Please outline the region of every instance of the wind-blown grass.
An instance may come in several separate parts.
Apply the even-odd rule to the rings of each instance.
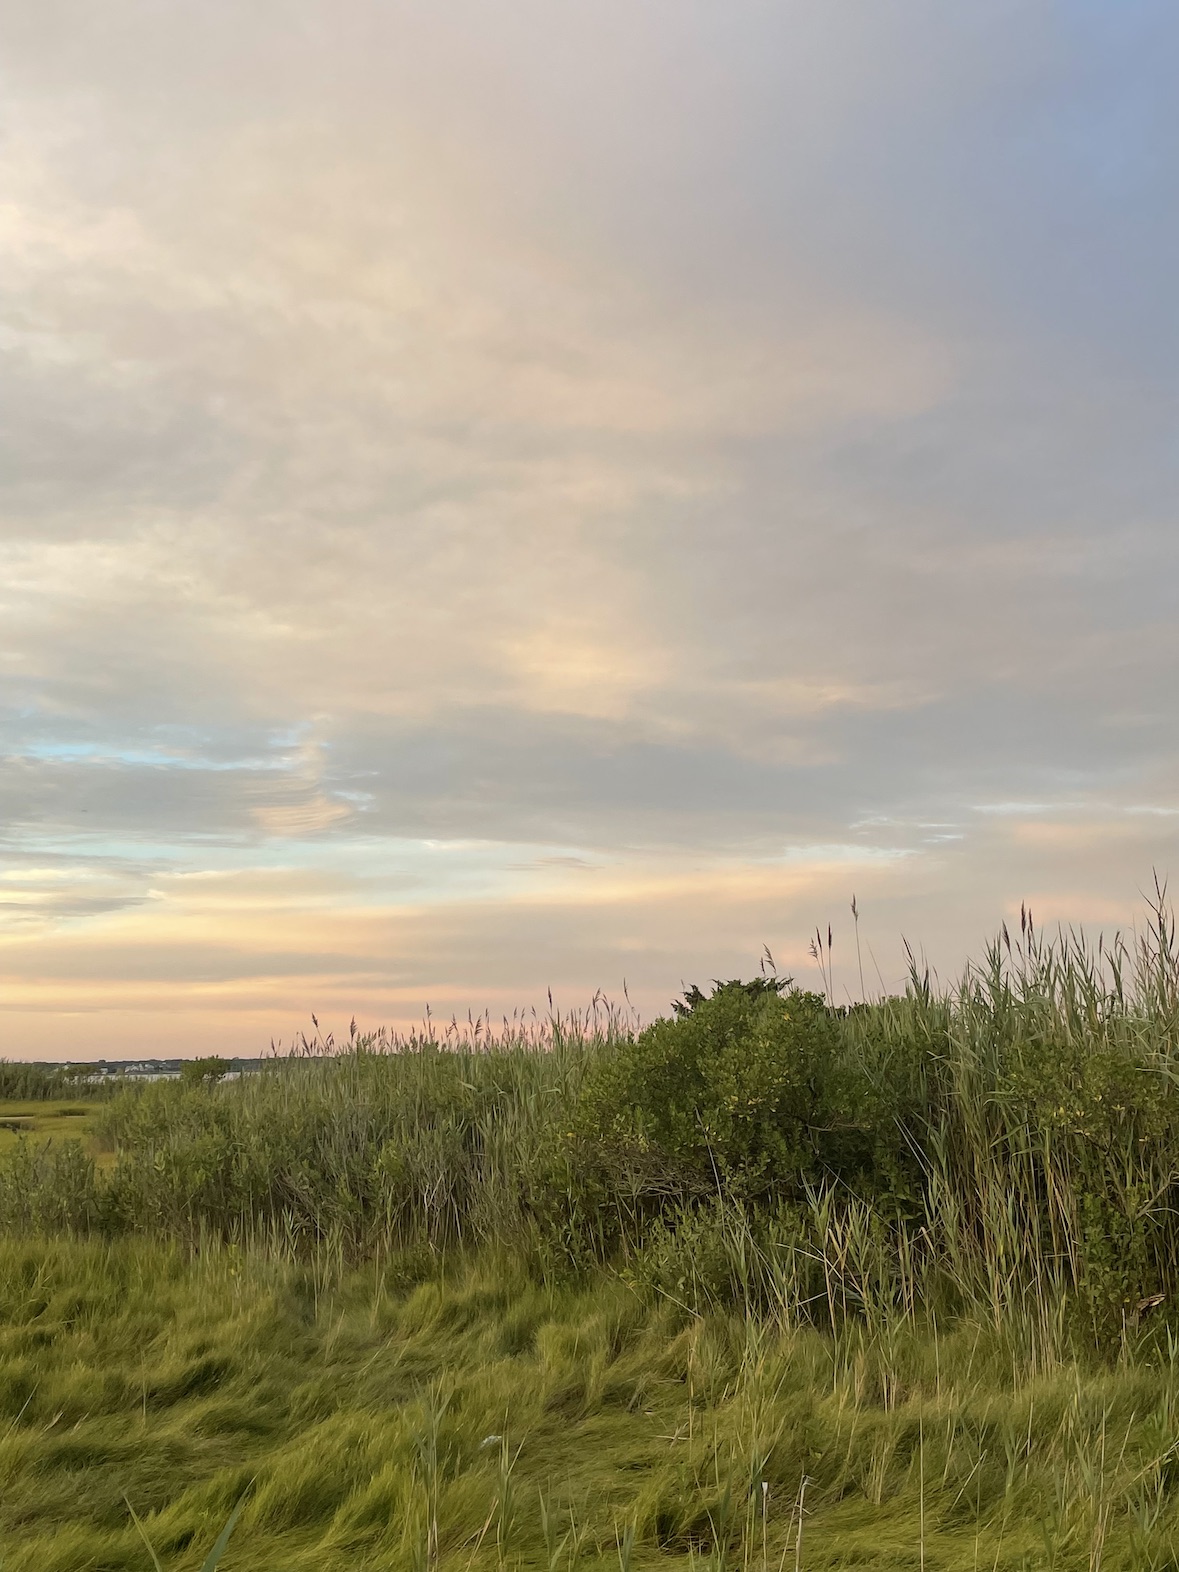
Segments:
[[[1163,1338],[1112,1367],[1093,1355],[1035,1374],[999,1331],[970,1322],[946,1332],[849,1324],[838,1337],[774,1328],[725,1310],[699,1316],[600,1276],[583,1285],[543,1286],[506,1259],[485,1258],[414,1283],[422,1263],[390,1263],[337,1276],[220,1246],[198,1257],[148,1241],[0,1245],[0,1542],[17,1572],[149,1572],[150,1560],[125,1503],[130,1500],[163,1567],[195,1572],[250,1487],[221,1569],[329,1572],[384,1568],[618,1567],[620,1551],[636,1566],[757,1568],[863,1566],[926,1567],[1174,1567],[1179,1352]]]

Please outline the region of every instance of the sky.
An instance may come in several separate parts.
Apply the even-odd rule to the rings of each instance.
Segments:
[[[259,1052],[311,1025],[407,1026],[423,1016],[582,1006],[599,989],[652,1019],[686,983],[756,973],[763,946],[803,984],[820,986],[808,939],[831,925],[836,997],[860,995],[850,903],[855,896],[869,993],[903,981],[905,939],[947,980],[1028,902],[1039,921],[1112,929],[1137,920],[1154,873],[1179,875],[1179,311],[1179,103],[1173,84],[1179,14],[1162,0],[991,0],[440,0],[46,0],[0,7],[0,1056],[21,1059]]]

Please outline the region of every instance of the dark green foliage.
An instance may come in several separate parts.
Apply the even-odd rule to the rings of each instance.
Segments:
[[[779,995],[792,987],[793,978],[764,975],[749,981],[734,979],[722,984],[719,979],[713,979],[714,994],[723,990],[744,992],[753,1002],[769,994]],[[698,1006],[706,1003],[709,997],[694,983],[686,989],[682,999],[672,1001],[673,1017],[683,1018],[693,1013]]]
[[[579,1132],[596,1143],[602,1160],[631,1172],[637,1186],[680,1197],[722,1189],[737,1199],[801,1194],[806,1185],[825,1177],[853,1178],[864,1170],[873,1148],[869,1088],[861,1071],[847,1053],[839,1021],[820,996],[791,987],[783,996],[778,980],[718,984],[709,998],[692,988],[673,1020],[660,1020],[593,1066],[583,1085],[578,1114]]]
[[[184,1061],[181,1066],[181,1079],[184,1084],[191,1086],[220,1081],[228,1074],[231,1068],[229,1061],[221,1057],[212,1056]]]

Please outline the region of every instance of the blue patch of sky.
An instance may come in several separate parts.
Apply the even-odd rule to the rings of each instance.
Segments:
[[[176,751],[94,742],[42,742],[26,744],[10,754],[10,758],[70,763],[115,764],[126,766],[210,772],[257,771],[279,772],[291,770],[297,762],[288,757],[259,755],[230,758],[218,758]]]
[[[168,721],[123,730],[121,737],[77,717],[64,717],[36,704],[9,708],[9,724],[21,723],[17,735],[10,735],[5,751],[8,758],[55,763],[109,765],[137,768],[216,772],[277,772],[294,770],[303,763],[302,751],[312,730],[311,723],[302,722],[264,732],[240,727],[216,728]]]

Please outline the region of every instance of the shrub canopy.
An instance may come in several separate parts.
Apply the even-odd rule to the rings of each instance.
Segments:
[[[700,1191],[722,1187],[730,1194],[751,1197],[771,1192],[796,1193],[821,1174],[845,1174],[862,1166],[871,1131],[864,1080],[845,1055],[839,1019],[821,996],[778,981],[718,983],[709,998],[691,988],[673,1019],[660,1019],[595,1065],[584,1085],[580,1109],[582,1133],[599,1143],[604,1158],[629,1165],[652,1189]]]

